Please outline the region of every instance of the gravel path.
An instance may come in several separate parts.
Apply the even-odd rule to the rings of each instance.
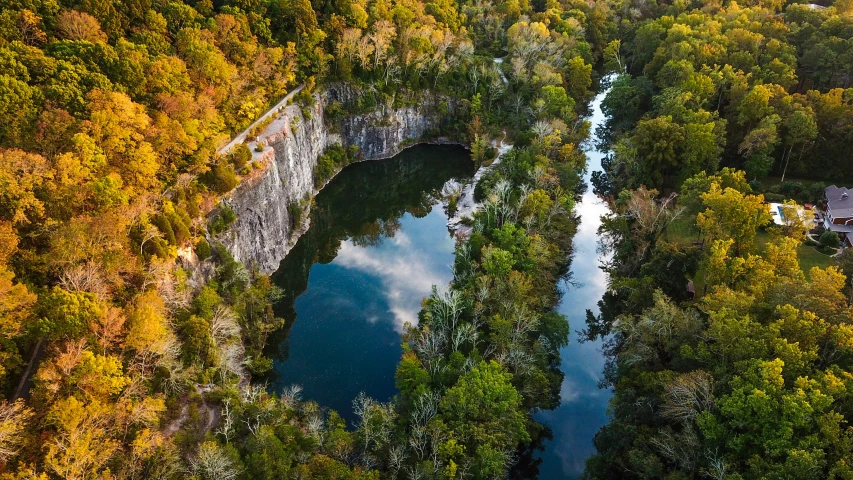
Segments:
[[[243,131],[236,136],[226,145],[217,150],[218,155],[224,154],[228,152],[237,145],[244,142],[252,129],[286,106],[288,101],[295,95],[299,93],[304,88],[304,84],[297,87],[289,93],[278,103],[270,109]]]

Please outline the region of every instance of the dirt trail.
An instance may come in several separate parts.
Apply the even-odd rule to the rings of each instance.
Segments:
[[[16,389],[12,398],[14,400],[21,398],[27,398],[29,395],[29,391],[32,384],[32,376],[35,372],[35,367],[40,361],[42,354],[43,354],[46,341],[44,337],[38,341],[33,350],[31,357]]]
[[[211,390],[211,385],[196,385],[195,387],[197,393],[201,395],[202,399],[200,407],[200,413],[205,422],[200,432],[202,436],[213,429],[219,423],[220,415],[220,407],[208,405],[203,395]],[[189,403],[185,398],[179,416],[174,420],[164,429],[162,433],[165,438],[170,437],[182,428],[189,417]]]

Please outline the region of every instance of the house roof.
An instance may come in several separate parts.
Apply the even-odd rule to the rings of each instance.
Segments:
[[[830,230],[839,233],[843,233],[848,234],[853,233],[853,225],[825,224],[824,226]]]
[[[831,212],[834,218],[844,218],[853,217],[853,191],[851,191],[845,187],[839,187],[832,185],[825,188],[825,192],[828,208]]]

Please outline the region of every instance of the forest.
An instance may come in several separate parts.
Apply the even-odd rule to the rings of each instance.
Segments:
[[[559,350],[569,335],[566,319],[552,310],[557,300],[556,282],[566,273],[575,221],[572,211],[585,161],[581,148],[589,128],[581,118],[594,81],[593,67],[613,29],[604,6],[577,2],[539,4],[404,0],[342,1],[274,0],[200,1],[133,0],[13,0],[0,7],[0,341],[0,422],[0,479],[183,478],[212,479],[261,478],[496,478],[506,476],[546,431],[531,415],[559,403]],[[235,221],[235,212],[220,200],[258,167],[246,145],[224,152],[221,147],[292,90],[305,86],[294,99],[308,114],[327,84],[347,82],[363,92],[354,104],[330,105],[330,119],[415,100],[419,91],[441,95],[455,106],[441,133],[470,145],[476,163],[489,162],[495,153],[489,142],[506,128],[517,146],[479,190],[485,209],[471,221],[472,236],[459,244],[453,282],[425,299],[419,325],[409,326],[396,376],[399,394],[388,404],[362,396],[352,400],[360,421],[348,426],[338,414],[302,397],[297,385],[275,393],[256,382],[273,364],[263,353],[269,335],[293,319],[276,318],[271,305],[281,294],[268,277],[236,261],[216,237]],[[337,147],[322,156],[314,173],[318,187],[359,153]],[[190,256],[210,266],[211,276],[199,280],[183,263]]]
[[[853,479],[853,431],[848,423],[853,387],[852,256],[847,252],[809,268],[801,253],[811,247],[803,224],[772,226],[765,200],[820,204],[824,185],[853,183],[848,151],[853,142],[853,2],[841,0],[812,4],[782,1],[488,0],[6,0],[0,8],[0,388],[0,480],[67,478],[326,479],[447,479],[536,478],[535,452],[548,432],[532,415],[560,404],[560,348],[568,342],[569,324],[554,308],[569,267],[590,126],[584,117],[594,89],[610,89],[603,106],[609,121],[596,135],[608,157],[593,186],[611,208],[600,231],[609,281],[598,316],[590,312],[583,336],[604,339],[608,358],[605,386],[613,391],[609,422],[595,438],[598,453],[587,461],[586,478]],[[355,426],[291,388],[272,393],[256,380],[273,366],[263,352],[269,336],[293,319],[275,317],[271,304],[282,294],[266,276],[237,262],[217,238],[236,218],[221,198],[258,168],[245,145],[225,153],[222,145],[300,85],[295,101],[308,112],[326,86],[344,81],[363,92],[353,104],[329,106],[331,119],[415,101],[422,91],[439,95],[454,106],[440,133],[468,145],[477,165],[493,160],[492,140],[506,137],[515,146],[476,188],[482,208],[469,222],[470,236],[457,242],[452,284],[437,286],[406,333],[396,375],[398,395],[388,404],[361,395],[354,400]],[[314,180],[318,186],[359,155],[357,151],[332,147],[319,161]],[[179,259],[191,255],[211,266],[211,277],[199,282]]]
[[[845,150],[850,144],[850,50],[853,21],[848,3],[815,4],[760,2],[621,5],[618,37],[607,45],[604,60],[613,85],[602,106],[610,117],[599,136],[608,154],[605,171],[592,182],[611,207],[599,231],[609,282],[598,314],[587,312],[586,338],[604,338],[607,361],[604,384],[613,390],[608,423],[594,438],[598,453],[586,462],[586,478],[840,479],[853,477],[851,413],[851,258],[849,250],[814,263],[815,232],[808,216],[797,215],[798,203],[824,204],[824,186],[853,181]],[[784,222],[773,222],[767,201],[784,202]]]

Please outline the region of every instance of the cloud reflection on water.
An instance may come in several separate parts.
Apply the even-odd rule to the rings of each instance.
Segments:
[[[446,219],[440,207],[434,209],[427,217],[415,222],[413,217],[407,214],[401,220],[401,227],[393,237],[383,239],[378,246],[366,247],[355,246],[350,240],[343,242],[334,261],[336,265],[360,271],[380,280],[383,292],[393,318],[395,331],[402,332],[406,322],[416,324],[422,298],[428,295],[433,285],[444,286],[450,279],[450,271],[447,261],[452,258],[453,242],[447,232],[445,225]]]
[[[589,187],[576,207],[580,220],[577,233],[573,240],[573,256],[571,265],[572,279],[578,283],[574,285],[561,285],[564,295],[557,309],[569,319],[571,333],[569,345],[561,350],[562,363],[561,368],[565,375],[561,390],[561,404],[556,410],[538,413],[537,418],[543,421],[552,429],[554,438],[546,444],[546,450],[542,455],[543,462],[540,468],[540,478],[580,478],[586,459],[595,452],[593,437],[607,420],[606,411],[612,392],[608,389],[599,389],[599,383],[603,377],[604,360],[600,341],[579,343],[577,332],[585,327],[586,309],[598,313],[598,303],[607,287],[607,275],[600,267],[601,259],[598,250],[598,229],[601,224],[601,216],[609,212],[606,204],[593,193],[590,183],[591,172],[601,169],[602,154],[593,150],[587,150],[588,172],[584,179]],[[600,106],[605,93],[600,93],[593,102],[592,132],[604,119]]]

